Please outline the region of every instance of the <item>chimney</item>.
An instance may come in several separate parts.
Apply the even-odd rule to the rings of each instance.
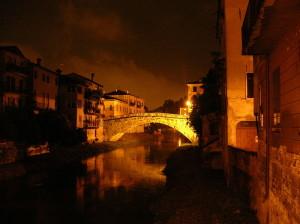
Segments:
[[[91,80],[94,81],[95,74],[93,73],[91,73]]]
[[[60,75],[62,74],[62,70],[61,69],[57,69],[56,72],[59,76]]]
[[[42,59],[41,58],[37,58],[36,63],[36,64],[40,66],[42,61]]]

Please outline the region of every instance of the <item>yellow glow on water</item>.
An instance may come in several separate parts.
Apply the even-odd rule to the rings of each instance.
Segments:
[[[146,184],[152,186],[154,186],[165,181],[165,177],[161,171],[164,167],[164,164],[149,163],[148,161],[150,150],[144,146],[137,146],[124,149],[120,148],[108,153],[101,154],[83,161],[87,169],[87,175],[83,177],[78,177],[77,182],[77,195],[79,201],[84,201],[84,189],[90,186],[97,186],[97,194],[99,198],[104,198],[108,189],[118,189],[121,187],[126,190],[127,190],[138,184]]]

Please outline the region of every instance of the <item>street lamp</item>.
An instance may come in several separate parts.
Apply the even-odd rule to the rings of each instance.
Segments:
[[[193,106],[192,105],[191,101],[187,100],[186,102],[186,106],[189,108]]]

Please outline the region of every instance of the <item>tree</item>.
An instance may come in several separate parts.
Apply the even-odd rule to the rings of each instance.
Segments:
[[[224,64],[224,60],[218,52],[212,52],[212,66],[206,75],[202,80],[204,84],[203,86],[204,90],[204,95],[198,95],[192,99],[193,105],[192,112],[190,113],[189,122],[194,129],[197,134],[200,141],[202,140],[202,117],[207,115],[212,114],[220,115],[224,113],[224,98],[222,98],[222,94],[224,79],[224,70],[225,72]]]

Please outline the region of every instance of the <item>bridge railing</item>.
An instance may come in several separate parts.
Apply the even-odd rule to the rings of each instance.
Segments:
[[[108,118],[104,118],[104,120],[113,120],[126,118],[143,117],[160,117],[180,119],[186,119],[189,117],[186,115],[175,114],[165,113],[136,113],[132,114],[129,114],[116,116]]]

